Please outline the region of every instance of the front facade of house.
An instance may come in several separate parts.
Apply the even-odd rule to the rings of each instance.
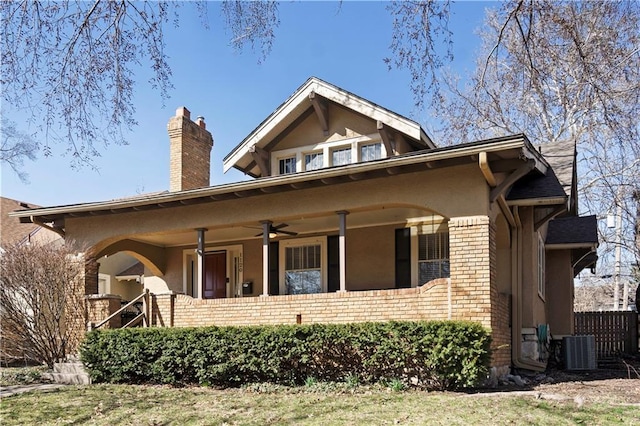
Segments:
[[[544,369],[546,337],[572,334],[573,276],[595,262],[595,221],[575,215],[575,151],[572,147],[562,162],[554,155],[555,166],[523,134],[438,149],[418,124],[317,78],[309,79],[224,159],[225,170],[235,167],[256,179],[209,187],[209,156],[214,142],[201,117],[192,122],[189,111],[181,107],[167,125],[171,142],[171,180],[168,192],[120,200],[14,212],[22,220],[46,223],[85,250],[87,285],[90,303],[97,303],[99,262],[107,256],[125,252],[144,264],[143,284],[154,296],[152,323],[158,326],[232,325],[436,319],[463,319],[479,322],[493,331],[493,366],[504,371],[511,366],[534,369]]]

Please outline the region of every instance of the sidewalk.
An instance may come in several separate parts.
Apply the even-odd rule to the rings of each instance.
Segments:
[[[19,385],[0,387],[0,398],[2,398],[31,391],[50,392],[69,385],[65,384],[55,383],[40,383],[42,384]]]

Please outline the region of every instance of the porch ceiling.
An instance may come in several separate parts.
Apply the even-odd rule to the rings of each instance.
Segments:
[[[439,222],[443,217],[426,209],[399,207],[379,207],[372,210],[351,212],[347,217],[347,229],[370,227],[392,224],[405,225],[409,223],[428,223],[432,221]],[[338,231],[339,222],[337,213],[311,217],[287,217],[269,218],[275,226],[285,222],[288,226],[282,230],[298,233],[298,236],[280,235],[274,239],[279,240],[302,237],[308,235],[332,233]],[[239,241],[254,239],[261,239],[262,225],[258,221],[249,223],[235,223],[223,227],[218,225],[206,227],[205,239],[207,243]],[[197,243],[197,232],[193,228],[180,231],[132,235],[128,238],[162,247],[192,245]]]

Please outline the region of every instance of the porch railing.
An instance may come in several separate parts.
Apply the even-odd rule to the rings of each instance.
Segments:
[[[143,327],[150,327],[150,313],[149,290],[145,289],[144,293],[138,296],[117,310],[99,323],[95,323],[89,322],[87,327],[89,331],[100,328],[106,324],[112,319],[121,314],[136,303],[142,301],[142,311],[128,322],[120,327],[123,328],[127,328],[137,324],[142,321]]]

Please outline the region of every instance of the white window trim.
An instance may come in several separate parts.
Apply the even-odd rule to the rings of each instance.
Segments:
[[[323,161],[321,166],[320,169],[328,167],[327,158],[323,149],[315,149],[317,150],[303,151],[301,154],[301,166],[300,170],[303,171],[308,171],[306,168],[306,157],[307,155],[318,154],[322,154],[322,157]],[[318,169],[309,169],[312,170],[320,170]]]
[[[285,272],[286,262],[285,249],[289,247],[296,247],[320,244],[321,258],[321,293],[328,293],[328,287],[327,278],[328,274],[327,267],[328,263],[327,254],[327,236],[320,236],[318,237],[299,238],[283,240],[279,242],[279,294],[283,295],[286,294]]]
[[[103,273],[99,273],[98,276],[99,281],[103,279],[105,283],[104,286],[104,294],[110,294],[111,290],[111,275]]]
[[[546,286],[545,282],[546,278],[546,254],[544,241],[540,234],[538,234],[537,261],[537,275],[538,273],[537,282],[538,286],[537,288],[538,292],[538,296],[544,301],[546,296]]]
[[[418,234],[425,234],[448,233],[449,230],[446,222],[437,222],[433,224],[423,224],[415,225],[410,227],[410,238],[411,260],[411,286],[416,287],[423,284],[418,282],[419,278],[419,249]],[[414,220],[421,220],[424,218],[417,218]],[[449,258],[449,262],[451,262],[451,258]]]
[[[375,140],[371,141],[365,141],[358,143],[356,147],[357,155],[357,161],[360,162],[364,162],[364,160],[362,160],[362,154],[361,149],[363,146],[374,145],[380,145],[381,149],[381,155],[380,159],[387,158],[389,158],[388,157],[384,143],[383,144],[381,140]],[[369,161],[376,161],[374,160],[366,160]]]
[[[272,176],[279,175],[279,160],[296,156],[296,172],[305,171],[304,166],[304,155],[308,153],[319,152],[323,152],[323,168],[332,166],[332,151],[336,149],[342,149],[351,146],[352,151],[351,164],[360,162],[360,146],[381,143],[381,158],[387,158],[390,154],[387,152],[378,133],[365,135],[349,138],[331,141],[325,141],[293,148],[272,151],[270,154]]]
[[[228,245],[222,246],[206,245],[204,250],[205,254],[211,252],[226,251],[227,255],[226,274],[229,279],[227,290],[227,297],[242,297],[243,267],[243,245],[240,244],[236,245]],[[195,271],[193,279],[194,291],[192,297],[202,299],[201,289],[197,288],[198,277],[197,276],[200,272],[197,266],[197,248],[183,249],[183,283],[182,290],[184,294],[188,294],[187,292],[189,268],[189,258],[192,257],[195,263]],[[237,259],[237,264],[234,265],[234,259]],[[236,266],[236,271],[233,270]]]

